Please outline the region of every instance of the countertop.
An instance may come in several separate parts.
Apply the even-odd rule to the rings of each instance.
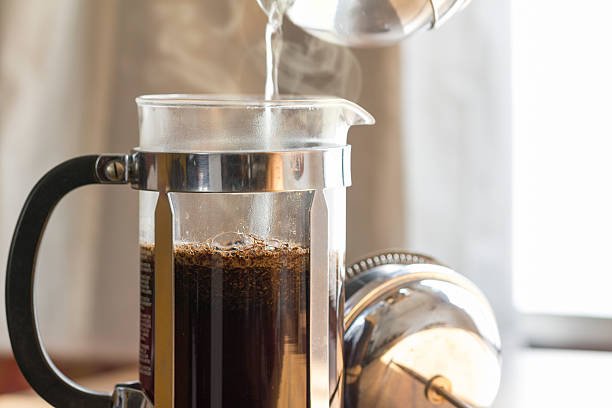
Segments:
[[[504,356],[504,372],[502,389],[494,408],[541,408],[608,407],[612,406],[604,392],[603,397],[601,391],[609,388],[609,372],[612,365],[612,353],[579,351],[532,349],[514,351],[507,351]],[[91,389],[110,391],[115,384],[137,379],[137,368],[121,370],[83,380],[79,383]],[[50,406],[33,393],[21,393],[0,396],[0,408],[46,408]]]
[[[108,391],[112,390],[115,384],[124,382],[133,381],[138,378],[137,367],[120,370],[93,377],[83,379],[77,383],[91,389],[101,391]],[[3,395],[0,395],[0,408],[47,408],[52,407],[32,392],[27,392]]]

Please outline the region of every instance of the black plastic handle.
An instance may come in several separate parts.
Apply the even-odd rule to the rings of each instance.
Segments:
[[[96,167],[100,156],[91,155],[71,159],[50,170],[34,187],[27,199],[18,220],[9,252],[6,282],[6,311],[10,339],[15,358],[24,376],[37,393],[54,407],[67,408],[110,408],[112,403],[111,395],[91,392],[78,386],[70,381],[56,368],[41,345],[35,314],[33,293],[37,252],[48,218],[60,199],[72,190],[85,185],[103,183],[96,173]]]

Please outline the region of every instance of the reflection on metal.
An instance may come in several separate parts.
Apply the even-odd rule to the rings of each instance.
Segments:
[[[155,344],[153,352],[154,368],[154,400],[156,408],[174,408],[174,400],[174,295],[173,216],[172,205],[167,192],[167,180],[163,177],[159,177],[158,182],[161,187],[155,211],[155,240],[154,293],[154,338]],[[160,168],[160,175],[165,176],[168,162],[161,160],[158,164]]]
[[[430,402],[435,405],[440,405],[446,401],[450,403],[455,407],[460,408],[473,408],[457,399],[452,393],[452,384],[450,380],[441,375],[437,375],[428,380],[428,379],[422,376],[413,370],[400,364],[396,364],[393,360],[392,363],[407,374],[411,376],[425,386],[425,395]]]
[[[97,160],[96,165],[96,174],[101,184],[127,184],[132,174],[130,171],[130,162],[131,160],[129,155],[112,155],[100,155]]]
[[[329,215],[327,202],[322,191],[315,191],[310,212],[311,216],[310,223],[311,227],[310,236],[316,238],[311,241],[310,252],[310,278],[309,331],[310,399],[312,408],[328,408],[330,396],[329,377],[330,358],[329,353],[329,278],[329,245],[328,222]]]
[[[432,29],[436,28],[437,25],[440,18],[439,15],[438,7],[436,7],[436,3],[435,0],[429,0],[432,9],[432,13],[431,24],[430,28]]]
[[[500,340],[494,316],[486,299],[470,281],[448,268],[438,264],[430,258],[404,252],[391,252],[364,259],[348,268],[353,272],[347,284],[345,351],[346,388],[345,393],[345,407],[350,408],[379,406],[390,407],[430,407],[434,405],[444,407],[488,407],[493,403],[500,382]]]
[[[112,397],[112,408],[154,408],[153,404],[148,399],[138,383],[132,383],[130,384],[122,384],[116,386]]]
[[[267,175],[266,185],[270,186],[271,189],[275,191],[282,191],[285,184],[284,181],[284,176],[283,163],[282,156],[277,153],[269,153]],[[294,175],[299,179],[300,174],[295,172],[295,168],[300,166],[298,164],[300,161],[300,155],[295,160],[291,167],[292,175]]]
[[[342,45],[361,47],[373,47],[391,45],[421,30],[437,28],[469,4],[470,0],[334,0],[319,1],[315,4],[310,0],[293,0],[287,10],[287,15],[295,25],[299,26],[310,34],[326,41]],[[265,10],[262,0],[258,0]]]
[[[172,153],[160,152],[148,152],[135,149],[131,157],[135,171],[130,180],[133,188],[147,191],[241,193],[258,192],[301,191],[350,186],[351,182],[350,173],[350,146],[342,146],[319,149],[292,150],[275,152]],[[163,187],[162,180],[166,183]]]
[[[432,258],[426,255],[399,251],[390,251],[384,253],[376,254],[365,258],[347,267],[346,274],[347,279],[350,279],[358,275],[364,274],[357,279],[351,280],[353,286],[357,286],[361,287],[364,279],[373,277],[374,276],[363,273],[375,267],[390,264],[404,265],[421,264],[438,264],[438,262]]]
[[[425,393],[429,400],[437,406],[445,401],[449,401],[458,408],[470,408],[470,407],[453,397],[452,392],[452,383],[445,376],[438,375],[430,379],[426,386]]]
[[[431,0],[433,7],[434,11],[432,25],[431,29],[438,28],[445,23],[458,12],[462,10],[470,4],[471,0]]]

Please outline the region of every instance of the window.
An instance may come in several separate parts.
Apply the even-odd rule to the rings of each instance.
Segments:
[[[612,317],[612,203],[612,45],[612,26],[608,20],[612,7],[612,3],[593,0],[579,1],[513,0],[512,4],[513,98],[513,254],[514,300],[517,309],[526,314],[591,317],[590,323]]]

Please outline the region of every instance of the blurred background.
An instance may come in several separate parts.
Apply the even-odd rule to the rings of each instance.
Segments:
[[[429,254],[469,277],[485,292],[496,311],[504,343],[504,378],[496,407],[534,407],[609,406],[596,390],[604,388],[612,361],[612,297],[606,292],[611,282],[608,248],[612,242],[612,191],[608,178],[612,171],[612,125],[609,115],[612,86],[612,55],[606,40],[612,37],[612,27],[607,21],[612,5],[590,0],[580,2],[533,0],[476,0],[463,12],[437,31],[420,33],[394,47],[366,50],[346,49],[313,39],[288,23],[280,70],[280,92],[300,94],[333,94],[358,102],[377,118],[376,126],[352,129],[349,140],[353,147],[353,185],[348,194],[348,261],[383,248],[406,248]],[[108,0],[100,3],[92,0],[0,0],[0,265],[6,265],[6,255],[19,211],[32,185],[52,166],[75,155],[100,152],[126,152],[138,144],[135,96],[152,93],[263,93],[265,17],[254,0]],[[38,315],[44,342],[57,364],[75,379],[106,375],[88,384],[105,389],[111,381],[135,379],[138,344],[138,300],[137,194],[126,187],[89,187],[75,192],[60,203],[50,222],[40,251],[36,294]],[[28,389],[11,358],[2,299],[0,310],[0,406],[16,406],[17,400],[44,407],[42,402],[14,393]],[[0,299],[4,291],[4,266],[0,270]]]

